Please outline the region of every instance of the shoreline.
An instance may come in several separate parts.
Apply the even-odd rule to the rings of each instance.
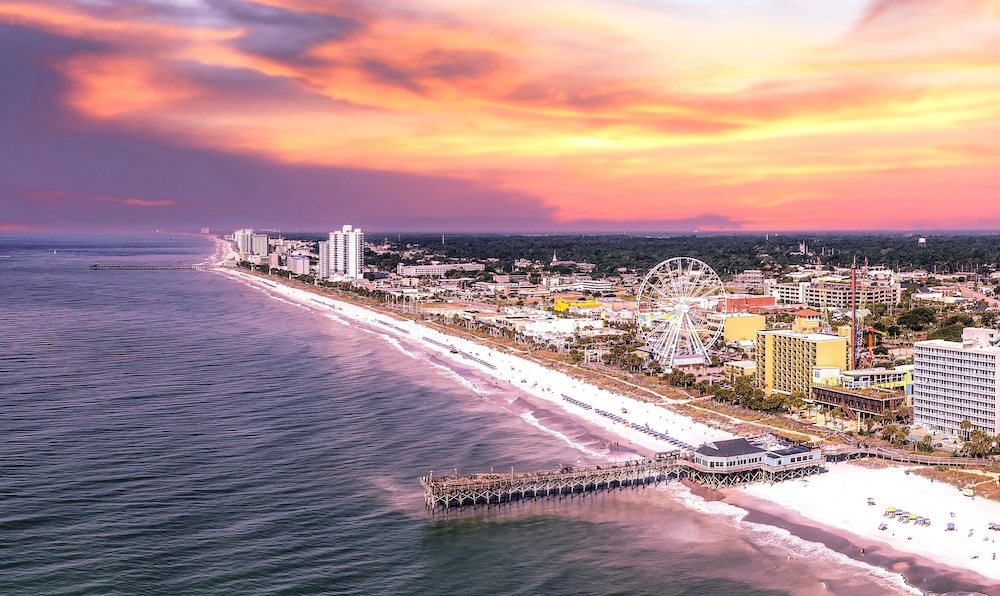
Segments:
[[[1000,504],[983,500],[971,501],[952,488],[911,474],[901,482],[891,474],[903,475],[902,468],[868,470],[847,464],[827,464],[828,472],[802,482],[790,481],[773,485],[752,485],[719,492],[690,487],[692,494],[707,501],[721,500],[745,512],[745,521],[777,527],[875,568],[899,575],[917,590],[980,590],[991,596],[1000,596],[1000,562],[983,555],[994,544],[965,538],[970,525],[978,522],[976,540],[987,534],[986,522],[1000,520]],[[597,452],[588,445],[577,444],[564,434],[520,415],[524,420],[566,440],[589,457],[616,460],[668,450],[674,446],[562,400],[562,394],[617,415],[622,408],[628,411],[621,416],[694,445],[735,436],[702,424],[666,408],[600,388],[540,364],[419,323],[236,270],[213,270],[298,302],[365,325],[395,341],[417,345],[435,365],[450,368],[449,362],[474,372],[481,379],[509,385],[519,398],[529,407],[541,403],[554,417],[571,419],[593,438],[617,437],[623,450]],[[932,513],[933,527],[919,528],[890,521],[893,530],[904,528],[920,538],[916,541],[877,533],[882,511],[891,504],[923,514]],[[947,510],[960,511],[961,528],[942,538]],[[864,557],[837,550],[842,545],[869,544],[872,552]],[[877,507],[857,510],[868,492],[876,492]],[[232,253],[231,244],[214,236],[217,254]],[[933,495],[909,498],[920,492],[923,482]],[[464,375],[454,370],[472,390],[484,397]],[[819,491],[802,490],[802,484],[821,487]],[[448,349],[454,345],[465,357]],[[844,517],[857,516],[846,524]]]
[[[828,549],[858,562],[902,576],[907,584],[926,594],[959,593],[977,592],[992,596],[1000,596],[1000,585],[991,584],[990,579],[970,570],[953,568],[936,563],[921,554],[899,550],[884,541],[874,541],[839,528],[820,523],[766,499],[737,492],[726,491],[719,499],[747,512],[742,521],[780,528],[804,540],[821,544]],[[863,547],[865,554],[860,554]]]

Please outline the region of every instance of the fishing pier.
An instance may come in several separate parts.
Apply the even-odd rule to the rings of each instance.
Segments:
[[[755,482],[777,482],[804,477],[822,472],[824,460],[819,449],[795,445],[777,445],[769,450],[742,439],[709,443],[694,451],[678,450],[657,454],[655,458],[584,467],[564,467],[558,470],[523,473],[454,475],[436,476],[432,473],[419,479],[425,490],[425,505],[430,512],[458,510],[469,507],[503,505],[531,499],[586,497],[589,493],[645,487],[684,478],[715,490]]]
[[[122,263],[118,264],[96,263],[89,267],[94,270],[145,270],[149,271],[154,270],[201,270],[208,269],[210,266],[199,264],[175,264],[141,263]]]
[[[565,467],[558,470],[511,474],[481,474],[446,476],[429,475],[420,479],[425,489],[425,500],[427,508],[432,511],[507,504],[525,500],[549,497],[567,497],[584,496],[595,491],[642,487],[679,478],[679,458],[666,453],[663,457],[588,467]]]

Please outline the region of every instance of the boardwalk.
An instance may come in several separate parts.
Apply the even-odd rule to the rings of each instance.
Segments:
[[[131,263],[109,264],[96,263],[91,265],[91,269],[96,270],[203,270],[209,267],[201,264],[167,264],[145,263]]]
[[[852,446],[832,446],[828,447],[824,446],[823,453],[827,460],[840,460],[855,459],[865,457],[875,457],[896,462],[935,466],[975,466],[996,469],[1000,469],[1000,461],[982,458],[946,457],[921,455],[878,447]]]

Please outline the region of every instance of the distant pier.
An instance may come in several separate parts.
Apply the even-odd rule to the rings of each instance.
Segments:
[[[90,268],[94,270],[145,270],[149,271],[154,270],[204,270],[210,267],[202,264],[166,264],[144,263],[128,263],[116,264],[94,263]]]

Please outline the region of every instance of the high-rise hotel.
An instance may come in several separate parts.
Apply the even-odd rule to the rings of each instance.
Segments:
[[[954,435],[965,434],[959,427],[967,419],[973,427],[995,436],[1000,428],[1000,411],[998,407],[998,390],[1000,383],[1000,331],[980,328],[965,328],[962,343],[939,340],[917,341],[914,346],[913,395],[914,423],[933,431]]]
[[[328,241],[319,243],[319,277],[325,279],[359,279],[363,277],[364,267],[364,235],[361,229],[355,229],[350,225],[344,225],[341,231],[330,232]]]

